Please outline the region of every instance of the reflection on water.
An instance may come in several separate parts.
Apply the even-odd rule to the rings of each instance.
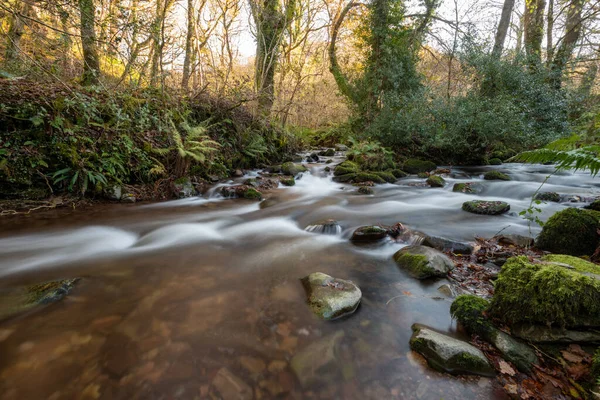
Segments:
[[[460,336],[448,312],[450,304],[436,290],[444,281],[418,282],[397,269],[390,256],[403,245],[387,241],[367,247],[354,247],[348,240],[353,229],[364,224],[392,224],[400,221],[413,229],[458,240],[472,240],[475,235],[490,236],[504,228],[504,232],[528,234],[528,224],[517,215],[552,168],[511,165],[501,167],[519,182],[487,182],[480,179],[486,168],[455,171],[486,186],[479,197],[510,202],[511,214],[495,217],[472,215],[459,210],[461,203],[475,196],[451,192],[453,178],[443,190],[410,186],[414,179],[400,180],[397,185],[375,186],[375,196],[357,196],[353,186],[337,184],[322,175],[322,165],[300,179],[295,187],[277,189],[267,208],[247,201],[191,199],[148,206],[110,205],[56,219],[40,213],[21,226],[5,224],[0,244],[0,286],[4,288],[42,280],[75,277],[83,278],[63,301],[0,323],[0,392],[3,399],[167,399],[224,398],[415,399],[476,399],[503,398],[502,391],[492,379],[475,377],[452,377],[429,370],[409,349],[410,327],[415,321]],[[363,302],[354,316],[328,323],[315,318],[305,303],[305,295],[299,279],[316,271],[356,282],[363,292]],[[297,376],[289,365],[293,357],[316,343],[326,343],[330,337],[340,338],[332,351],[311,356],[318,359],[320,379],[307,380]],[[551,177],[546,190],[593,197],[597,184],[584,174]],[[341,228],[324,235],[304,229],[326,219],[337,219]],[[544,218],[566,205],[551,203],[542,205]]]

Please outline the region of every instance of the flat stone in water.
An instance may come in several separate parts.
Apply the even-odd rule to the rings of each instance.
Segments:
[[[361,300],[362,294],[359,288],[353,282],[334,278],[326,274],[320,272],[316,272],[309,275],[301,280],[306,289],[308,296],[308,302],[313,312],[321,318],[325,320],[330,320],[342,317],[353,313],[357,308]]]
[[[352,234],[351,241],[356,242],[368,242],[381,240],[387,236],[387,230],[379,226],[364,226],[356,229]]]
[[[507,212],[510,210],[510,206],[508,203],[500,201],[486,201],[477,200],[473,201],[470,201],[463,203],[462,208],[465,211],[476,214],[489,215],[499,215]]]
[[[420,324],[413,324],[412,328],[413,334],[410,340],[411,349],[424,356],[430,366],[436,370],[453,374],[472,374],[486,376],[491,376],[495,375],[495,371],[483,353],[478,349],[468,343],[435,331]]]

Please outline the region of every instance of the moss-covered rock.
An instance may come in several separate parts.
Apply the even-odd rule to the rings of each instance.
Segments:
[[[326,150],[320,152],[319,155],[324,156],[330,157],[335,156],[335,150],[332,148],[330,148]]]
[[[442,177],[437,175],[433,175],[428,178],[427,181],[426,181],[429,186],[434,187],[444,187],[446,182]]]
[[[502,160],[499,158],[491,158],[488,163],[490,165],[502,165]]]
[[[592,255],[598,246],[599,240],[599,236],[597,231],[600,227],[600,212],[572,208],[568,208],[564,210],[556,213],[545,223],[541,232],[536,239],[536,246],[540,249],[552,252],[577,256],[584,255]]]
[[[410,346],[412,350],[417,352],[423,356],[431,367],[439,371],[446,372],[453,374],[474,374],[486,376],[492,376],[496,373],[493,368],[483,353],[478,349],[468,343],[449,336],[445,335],[419,324],[412,325],[413,334],[410,340]]]
[[[374,192],[372,188],[370,187],[365,186],[361,186],[360,188],[359,186],[358,192],[359,194],[368,195],[372,195]]]
[[[485,173],[484,175],[484,179],[487,180],[497,180],[510,181],[511,179],[508,175],[499,171],[490,171]]]
[[[404,164],[402,169],[407,172],[411,174],[415,174],[432,171],[436,169],[436,164],[430,161],[421,160],[417,159],[408,159]]]
[[[281,184],[285,186],[293,186],[297,183],[296,182],[294,177],[289,177],[281,179],[280,180]]]
[[[382,171],[378,171],[380,172],[374,172],[374,174],[375,174],[384,180],[385,182],[392,183],[396,182],[397,178],[390,172]]]
[[[303,172],[304,172],[308,171],[306,167],[300,164],[296,164],[292,162],[287,162],[281,165],[281,171],[284,175],[288,175],[295,176]]]
[[[446,276],[448,272],[454,268],[454,263],[444,254],[439,251],[429,247],[416,245],[404,247],[394,254],[393,258],[397,265],[408,272],[412,276],[418,279],[423,279]]]
[[[374,173],[370,172],[359,172],[361,173],[357,173],[354,179],[354,182],[358,183],[367,182],[372,182],[380,184],[385,183],[386,181],[378,175]]]
[[[357,308],[361,300],[362,294],[359,288],[353,282],[334,278],[326,274],[320,272],[316,272],[309,275],[301,280],[308,294],[308,303],[314,313],[321,318],[325,320],[330,320],[342,317],[353,313]]]
[[[600,266],[572,257],[554,255],[544,258],[543,262],[533,263],[523,256],[510,258],[504,265],[498,276],[495,287],[495,293],[489,309],[491,314],[509,324],[525,323],[564,327],[600,326]]]
[[[350,240],[354,242],[371,242],[381,240],[387,236],[387,230],[380,226],[364,226],[358,228],[354,231]]]
[[[429,173],[425,172],[421,172],[417,174],[417,177],[423,179],[427,179],[429,177]]]
[[[399,169],[392,169],[387,171],[391,173],[398,179],[403,178],[409,175],[405,172]]]
[[[596,211],[600,211],[600,199],[596,199],[598,200],[595,200],[587,206],[584,208]]]
[[[560,202],[560,196],[558,193],[554,192],[540,192],[535,195],[534,199],[537,200],[549,202]]]
[[[508,203],[500,201],[489,201],[476,200],[463,203],[462,210],[472,213],[476,214],[489,215],[499,215],[507,212],[510,210],[510,206]]]
[[[262,193],[253,187],[248,185],[236,185],[234,186],[226,186],[221,189],[221,193],[224,197],[229,198],[242,198],[254,200],[262,200]]]
[[[246,199],[257,200],[261,200],[262,198],[262,193],[257,190],[253,188],[247,188],[243,193],[242,197]]]
[[[453,187],[453,192],[465,193],[470,194],[478,194],[482,192],[483,190],[483,185],[473,182],[466,182],[464,183],[456,183]]]
[[[344,161],[336,166],[334,170],[334,176],[346,175],[348,174],[355,173],[359,172],[359,168],[357,164],[353,162],[349,161]]]
[[[534,364],[539,364],[539,361],[534,351],[528,346],[520,342],[503,332],[497,329],[485,316],[485,312],[489,305],[488,301],[477,296],[471,295],[459,295],[451,306],[450,310],[453,318],[457,320],[471,333],[475,333],[494,345],[500,352],[506,360],[514,363],[521,372],[529,372]]]
[[[174,181],[174,188],[173,192],[176,198],[186,198],[194,196],[197,194],[195,189],[189,177],[180,177]]]
[[[357,174],[353,173],[349,173],[347,174],[335,176],[333,177],[333,181],[341,183],[345,183],[352,182],[355,180]]]

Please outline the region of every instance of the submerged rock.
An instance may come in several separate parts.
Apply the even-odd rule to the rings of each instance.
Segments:
[[[543,258],[542,262],[532,263],[524,256],[510,258],[502,267],[495,285],[495,293],[489,308],[489,314],[510,325],[524,323],[571,328],[580,327],[600,327],[600,266],[577,258],[564,255],[550,255]]]
[[[326,219],[328,220],[319,221],[312,224],[306,227],[305,231],[316,233],[320,233],[330,235],[335,235],[341,233],[342,229],[338,222],[333,219]]]
[[[359,194],[368,195],[372,195],[374,192],[372,188],[367,186],[361,186],[360,188],[359,186],[358,192]]]
[[[3,290],[0,294],[0,320],[31,310],[37,306],[50,304],[62,300],[72,289],[79,280],[78,277],[73,279],[57,280],[18,288]]]
[[[320,272],[316,272],[309,275],[301,280],[308,294],[308,303],[314,313],[324,320],[330,320],[342,317],[353,313],[357,308],[361,300],[362,294],[359,288],[351,281],[337,279]]]
[[[371,242],[381,240],[387,236],[387,230],[380,226],[364,226],[358,228],[354,231],[350,240],[354,242]]]
[[[476,200],[463,203],[462,210],[472,213],[476,214],[487,215],[499,215],[507,212],[510,210],[510,206],[508,203],[500,201],[489,201]]]
[[[300,164],[295,164],[291,162],[287,162],[281,165],[281,171],[284,175],[288,175],[295,176],[303,172],[304,172],[308,171],[306,167]]]
[[[292,359],[290,365],[298,380],[302,386],[306,388],[315,385],[324,384],[328,384],[339,379],[342,374],[342,369],[339,364],[337,356],[338,350],[340,343],[344,337],[344,331],[336,331],[338,332],[322,338],[317,341],[310,344],[297,353]]]
[[[558,193],[554,192],[540,192],[535,195],[534,199],[536,200],[552,202],[560,202],[561,198],[561,197]]]
[[[511,179],[508,175],[499,171],[490,171],[485,173],[484,175],[484,179],[487,180],[499,180],[510,181]]]
[[[437,289],[440,293],[450,298],[455,298],[460,295],[464,292],[460,287],[450,284],[444,284],[437,288]]]
[[[426,246],[414,245],[405,247],[394,254],[394,260],[398,266],[408,271],[414,277],[418,279],[425,279],[435,277],[442,277],[446,276],[448,272],[454,268],[454,263],[446,255],[435,249]]]
[[[429,186],[434,187],[444,187],[446,182],[442,177],[437,175],[433,175],[428,178],[427,181],[426,181]]]
[[[224,367],[217,372],[212,382],[212,385],[219,394],[223,400],[252,400],[254,397],[252,388],[240,378],[236,376],[230,371]]]
[[[473,182],[467,182],[465,183],[456,183],[453,187],[453,192],[457,192],[471,194],[478,194],[482,192],[483,190],[483,185]]]
[[[428,172],[436,169],[436,164],[430,161],[427,161],[415,159],[409,159],[404,163],[403,170],[408,173],[413,174]]]
[[[186,198],[191,197],[196,195],[196,191],[189,177],[183,177],[174,181],[174,193],[175,197],[180,198]]]
[[[541,232],[536,239],[536,246],[540,249],[552,252],[577,256],[584,255],[592,255],[598,246],[599,240],[598,230],[600,227],[600,212],[573,208],[568,208],[564,210],[556,213],[545,223]]]
[[[411,349],[424,356],[430,366],[436,370],[453,374],[472,374],[486,376],[495,376],[495,371],[483,353],[478,349],[470,344],[452,337],[445,335],[419,324],[413,324],[412,328],[413,334],[410,340],[410,345]]]

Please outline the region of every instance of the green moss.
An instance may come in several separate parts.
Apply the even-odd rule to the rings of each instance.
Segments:
[[[262,195],[260,192],[253,188],[249,188],[243,192],[243,198],[247,199],[258,200],[262,199]]]
[[[334,170],[334,176],[338,176],[345,175],[353,173],[357,173],[359,170],[358,166],[354,163],[350,161],[344,161],[344,162],[336,166]]]
[[[462,210],[472,213],[486,215],[497,215],[505,213],[510,210],[510,205],[507,203],[499,201],[487,201],[475,200],[473,201],[464,202],[462,206]]]
[[[600,276],[600,266],[598,265],[574,256],[555,254],[552,254],[542,257],[543,261],[558,263],[568,265],[572,267],[577,271],[583,273],[588,273]]]
[[[425,279],[432,276],[436,272],[429,265],[429,259],[424,255],[420,254],[416,254],[402,253],[398,252],[393,256],[396,263],[400,265],[404,268],[414,277],[420,279]]]
[[[285,178],[280,180],[281,184],[285,186],[294,186],[296,183],[295,179],[292,177],[288,178]]]
[[[334,176],[333,180],[336,182],[345,183],[353,181],[355,179],[356,175],[355,173],[349,173],[349,174]]]
[[[555,253],[565,254],[577,256],[586,255],[592,255],[598,246],[599,237],[597,231],[600,226],[600,213],[595,211],[572,208],[568,208],[555,214],[548,219],[536,241],[536,247]]]
[[[362,187],[359,187],[358,192],[359,194],[368,195],[372,195],[374,192],[372,188],[364,186],[360,186]]]
[[[416,174],[424,172],[428,172],[436,169],[436,164],[430,161],[427,161],[415,159],[408,159],[404,164],[402,169],[407,172],[411,174]]]
[[[183,185],[190,182],[190,179],[187,177],[180,177],[174,181],[174,183],[179,185]]]
[[[560,202],[560,196],[558,193],[554,192],[540,192],[535,195],[534,199],[536,200],[554,202]]]
[[[281,170],[284,175],[289,175],[294,176],[300,173],[308,171],[306,170],[308,169],[304,166],[299,164],[295,164],[291,162],[287,162],[283,164],[282,163]]]
[[[481,370],[485,370],[489,369],[489,364],[488,364],[480,358],[466,352],[463,352],[458,354],[454,357],[449,360],[449,364],[450,363],[459,367],[465,370],[476,371]]]
[[[385,183],[385,180],[379,176],[374,173],[366,172],[361,172],[357,174],[356,175],[354,179],[355,182],[366,182],[370,181],[372,182],[382,184],[380,183]]]
[[[592,360],[591,373],[593,379],[597,382],[600,380],[600,348],[597,348],[595,352]]]
[[[594,278],[587,275],[587,270],[592,267],[575,262],[572,268],[546,262],[533,264],[525,257],[514,257],[509,259],[503,267],[496,282],[494,296],[489,309],[491,314],[509,324],[522,323],[528,323],[566,327],[575,327],[585,325],[600,325],[600,280]],[[573,263],[573,259],[555,258],[569,261]]]
[[[426,181],[429,186],[434,187],[444,187],[446,182],[441,176],[433,175],[435,176],[430,176]]]
[[[392,169],[387,171],[391,173],[398,179],[403,178],[409,175],[405,172],[399,169]]]
[[[418,178],[425,179],[427,179],[429,176],[429,174],[425,172],[422,172],[417,174]]]
[[[591,204],[586,207],[586,209],[588,209],[596,211],[600,211],[600,199],[596,200],[594,200]]]
[[[454,301],[451,306],[450,310],[452,317],[458,321],[469,331],[485,337],[492,333],[494,329],[493,325],[488,321],[484,314],[489,305],[489,301],[474,295],[459,295]]]
[[[502,164],[502,160],[499,158],[493,158],[489,160],[489,165],[500,165]]]
[[[392,173],[383,171],[378,171],[380,172],[375,172],[373,173],[379,176],[379,177],[383,179],[387,182],[389,183],[393,183],[396,182],[397,178]]]
[[[453,187],[453,192],[458,192],[472,194],[477,192],[476,190],[472,188],[471,183],[456,183]]]
[[[503,173],[499,171],[489,171],[484,174],[484,179],[487,180],[499,180],[510,181],[511,179],[508,175]]]

